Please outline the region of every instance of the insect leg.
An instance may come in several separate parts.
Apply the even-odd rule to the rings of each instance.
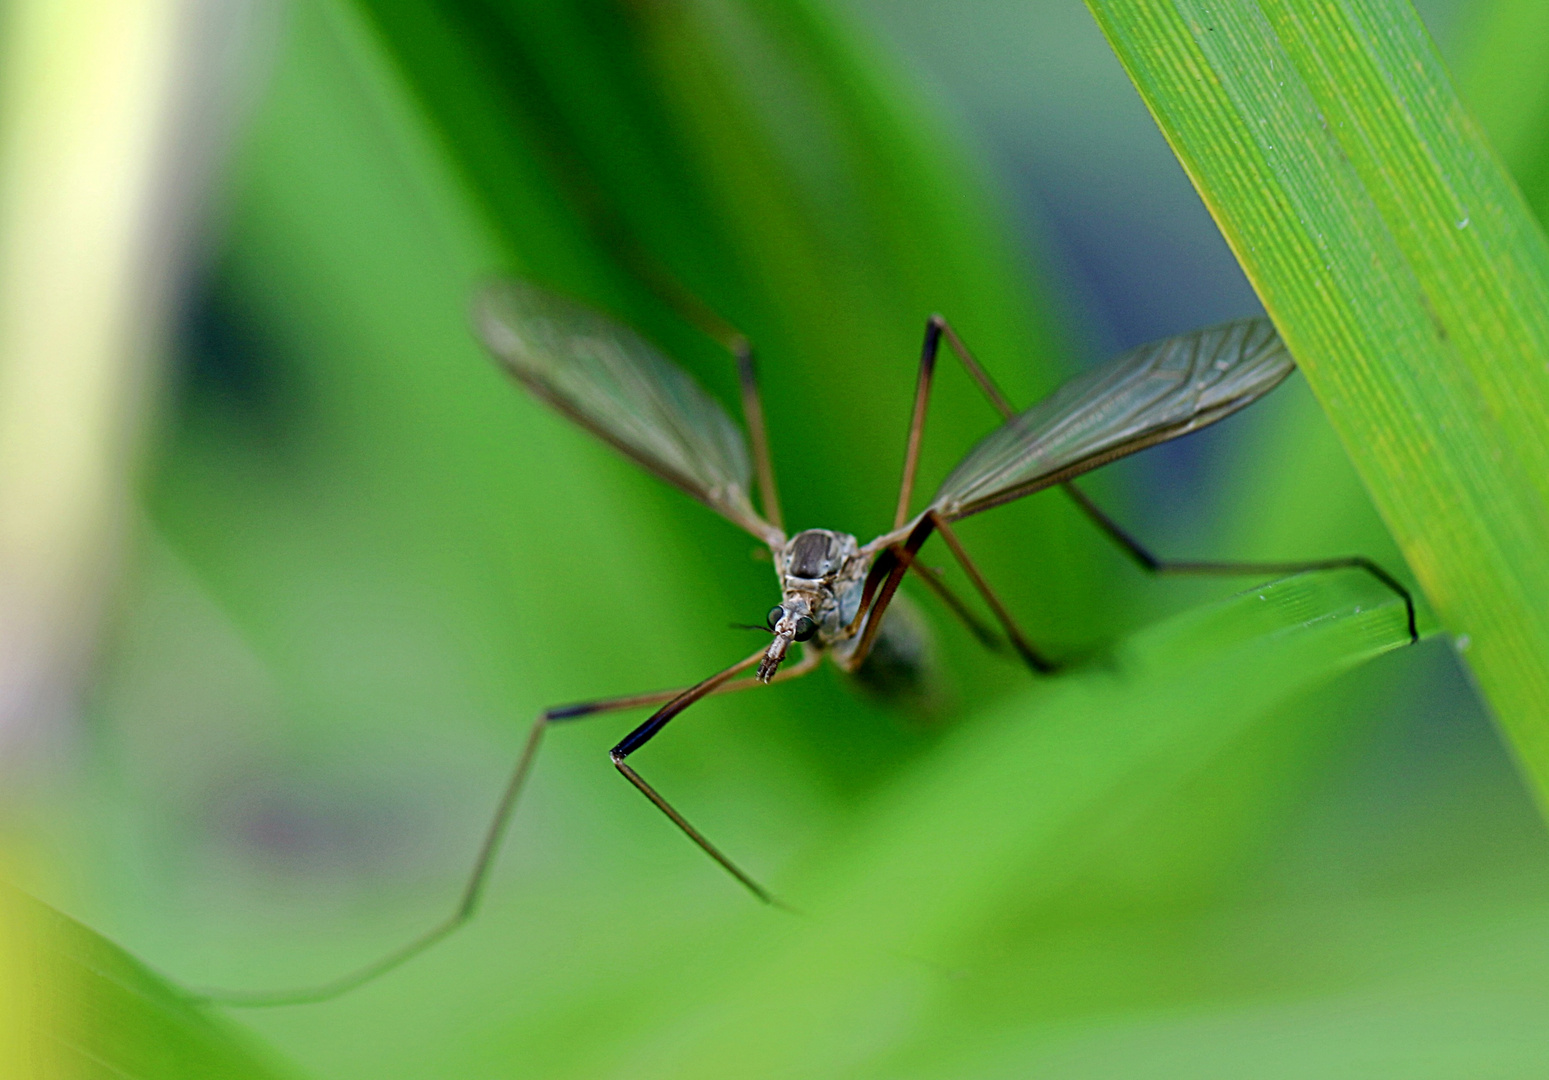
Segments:
[[[1406,608],[1407,626],[1412,643],[1418,642],[1415,605],[1410,591],[1388,572],[1367,557],[1355,556],[1288,562],[1183,561],[1165,560],[1154,555],[1122,528],[1072,482],[1067,481],[1061,486],[1090,519],[1144,570],[1154,574],[1201,575],[1277,575],[1333,569],[1359,569],[1371,576],[1403,600]]]
[[[915,398],[906,447],[906,457],[894,525],[897,530],[907,520],[923,437],[924,424],[941,339],[945,337],[953,351],[996,409],[1006,418],[1014,414],[1013,408],[944,317],[934,313],[927,322],[918,373]],[[982,644],[993,651],[1000,651],[1002,643],[945,584],[939,576],[922,564],[913,563],[911,567]],[[870,646],[869,640],[857,653],[863,659]],[[881,610],[874,621],[880,626]]]
[[[622,220],[601,212],[597,199],[579,199],[593,218],[591,224],[600,241],[613,249],[627,268],[653,293],[680,316],[731,353],[737,364],[743,412],[748,428],[760,496],[760,505],[764,518],[783,533],[783,517],[770,456],[767,429],[757,376],[754,350],[747,336],[685,285],[660,258],[643,246]]]
[[[934,519],[936,528],[997,618],[1017,652],[1028,666],[1037,673],[1046,674],[1055,671],[1058,665],[1041,654],[1029,643],[1011,615],[972,561],[953,530],[939,515],[933,513],[927,516]]]
[[[937,316],[928,321],[917,377],[915,398],[906,443],[906,453],[893,529],[901,528],[907,519],[923,435],[923,431],[941,331]]]
[[[880,554],[865,584],[859,611],[849,631],[856,632],[865,618],[861,640],[844,663],[846,670],[855,671],[869,653],[885,613],[905,573],[911,569],[930,580],[936,576],[917,562],[916,555],[931,534],[939,529],[955,555],[994,612],[1018,653],[1036,673],[1052,673],[1059,666],[1045,657],[1028,642],[1009,613],[972,562],[945,520],[937,513],[931,512],[922,516],[902,545],[892,545]],[[993,649],[1000,644],[967,611],[961,600],[952,595],[954,610],[960,608],[977,636]],[[876,601],[866,608],[874,593]]]
[[[764,517],[780,531],[784,530],[783,520],[769,448],[768,435],[759,386],[754,351],[749,341],[739,334],[732,343],[732,351],[737,363],[744,418],[748,426],[760,494],[760,504]]]
[[[1293,562],[1182,561],[1164,560],[1155,556],[1115,522],[1070,480],[1060,485],[1092,521],[1146,571],[1157,574],[1222,575],[1281,574],[1330,569],[1358,569],[1370,575],[1404,601],[1411,642],[1418,641],[1415,606],[1411,592],[1394,577],[1370,559],[1360,556]],[[1006,420],[1012,417],[1015,411],[954,330],[941,315],[933,315],[927,329],[926,352],[929,356],[929,365],[922,358],[922,380],[927,384],[940,338],[945,337],[953,351],[992,404]],[[1024,658],[1028,657],[997,600],[993,599],[981,577],[973,570],[944,522],[938,522],[938,527],[989,602]],[[918,452],[912,441],[911,450]],[[917,410],[921,407],[917,396]]]
[[[333,981],[308,988],[274,992],[248,992],[205,987],[189,994],[190,1001],[239,1007],[268,1007],[314,1003],[332,999],[395,969],[457,930],[476,914],[498,849],[549,724],[673,701],[704,686],[700,684],[686,691],[682,688],[638,694],[545,709],[534,722],[483,837],[474,865],[452,912],[435,926],[379,959]],[[753,678],[711,687],[699,696],[749,688],[758,683]],[[802,663],[789,670],[791,674],[821,655],[809,650]],[[734,673],[750,665],[746,660],[729,671]]]
[[[934,327],[939,337],[945,337],[952,351],[1003,419],[1011,419],[1015,414],[1015,409],[975,358],[962,339],[943,316],[936,314],[931,317],[927,332]]]
[[[900,528],[908,518],[908,511],[913,489],[929,396],[941,339],[945,338],[954,354],[1004,420],[1015,415],[1015,410],[946,319],[940,313],[931,315],[927,322],[917,379],[915,399],[906,448],[906,457],[897,510],[895,514],[894,530]]]
[[[1005,643],[968,607],[964,600],[951,590],[936,571],[917,560],[910,567],[965,626],[981,645],[993,652],[1002,652]]]
[[[861,639],[844,663],[845,670],[852,672],[857,670],[871,650],[885,613],[905,574],[914,563],[914,557],[934,530],[936,523],[935,514],[927,514],[913,527],[902,545],[894,545],[883,550],[867,577],[858,611],[852,623],[846,630],[846,634],[861,633]]]
[[[899,529],[907,519],[918,463],[930,393],[941,339],[944,335],[959,359],[1003,416],[1009,418],[1014,410],[970,353],[959,337],[941,315],[933,314],[927,322],[917,377],[915,397],[906,445],[906,455],[893,529]]]
[[[645,745],[675,717],[697,701],[724,688],[757,682],[752,678],[729,684],[732,677],[757,663],[764,656],[762,651],[724,670],[679,694],[623,739],[609,753],[617,770],[691,840],[761,901],[779,907],[785,906],[715,846],[626,762],[628,756]],[[821,651],[808,649],[800,662],[776,674],[771,682],[798,677],[811,671],[821,659]]]

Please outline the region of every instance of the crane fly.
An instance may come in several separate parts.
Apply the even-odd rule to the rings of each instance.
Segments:
[[[937,574],[915,558],[929,537],[939,533],[1023,663],[1041,675],[1057,665],[1031,644],[959,542],[953,523],[1044,489],[1060,485],[1088,517],[1142,568],[1152,573],[1270,575],[1345,568],[1365,571],[1405,601],[1410,639],[1418,640],[1412,596],[1391,574],[1363,556],[1278,563],[1167,561],[1152,555],[1071,482],[1083,472],[1214,423],[1268,394],[1294,370],[1294,362],[1268,318],[1246,318],[1140,346],[1079,375],[1030,408],[1015,411],[949,324],[938,314],[927,322],[893,528],[865,543],[846,533],[814,527],[787,536],[780,511],[752,350],[740,335],[728,342],[737,361],[746,434],[716,399],[634,330],[592,309],[523,281],[502,281],[484,288],[474,304],[475,331],[502,366],[535,396],[659,478],[685,492],[768,546],[778,580],[779,600],[765,616],[768,645],[690,687],[549,708],[536,717],[456,907],[439,925],[374,963],[327,985],[279,994],[204,993],[202,999],[249,1006],[295,1004],[328,999],[383,974],[445,937],[475,914],[501,839],[549,724],[654,705],[657,709],[610,750],[615,768],[680,830],[759,900],[778,905],[776,898],[719,849],[634,770],[627,760],[688,707],[710,695],[800,677],[828,658],[843,672],[864,677],[868,662],[884,651],[909,664],[912,645],[888,615],[904,575],[914,572],[987,644],[999,641]],[[943,339],[1003,420],[968,452],[922,509],[911,512],[914,484],[938,352]]]

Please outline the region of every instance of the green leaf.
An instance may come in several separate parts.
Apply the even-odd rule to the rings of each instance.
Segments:
[[[1107,663],[1096,663],[997,708],[948,740],[932,758],[876,799],[844,842],[785,886],[808,914],[776,945],[763,950],[692,1014],[693,1042],[673,1028],[657,1036],[634,1075],[715,1076],[731,1059],[758,1063],[751,1075],[835,1075],[836,1061],[908,1062],[909,1036],[953,1019],[951,972],[990,969],[1007,943],[987,930],[1010,912],[1041,912],[1047,934],[1050,907],[1103,862],[1104,838],[1142,823],[1210,763],[1305,692],[1355,665],[1407,642],[1402,604],[1360,574],[1314,574],[1288,579],[1178,616],[1128,638]]]
[[[1549,247],[1532,216],[1463,108],[1415,12],[1402,0],[1264,0],[1226,5],[1190,0],[1089,0],[1090,7],[1274,317],[1417,577],[1470,666],[1542,795],[1549,789],[1549,340]]]
[[[0,888],[0,1073],[15,1080],[100,1077],[127,1080],[258,1080],[296,1075],[225,1022],[192,1005],[184,995],[112,943],[77,922],[9,887]]]
[[[83,851],[128,941],[180,978],[260,990],[326,980],[380,954],[445,914],[530,716],[545,704],[691,681],[747,649],[724,622],[766,610],[771,581],[739,535],[507,386],[468,336],[464,308],[475,281],[500,267],[539,275],[637,323],[730,401],[726,359],[662,312],[578,221],[552,166],[555,139],[668,263],[759,338],[791,521],[858,528],[890,512],[923,310],[944,307],[1023,401],[1047,381],[1037,323],[1001,301],[1018,288],[997,254],[951,222],[991,217],[932,120],[891,87],[899,78],[812,4],[367,3],[296,6],[291,39],[237,175],[220,297],[276,391],[244,411],[204,388],[186,406],[151,488],[155,522],[172,551],[149,545],[102,706],[113,736],[105,827],[136,837]],[[966,703],[927,731],[845,693],[831,669],[778,689],[708,702],[642,755],[642,769],[710,835],[811,918],[790,920],[753,903],[608,769],[606,751],[635,717],[566,726],[549,737],[478,920],[423,957],[338,1002],[240,1016],[320,1076],[586,1076],[646,1073],[853,1075],[971,1075],[975,1053],[1007,1035],[1112,1022],[1137,998],[1160,1010],[1244,991],[1210,985],[1223,884],[1242,885],[1243,854],[1289,816],[1264,794],[1343,736],[1368,684],[1426,659],[1414,649],[1308,698],[1301,692],[1400,639],[1398,605],[1358,573],[1296,579],[1173,619],[1030,691],[1025,673],[997,659],[949,657]],[[1052,537],[1034,505],[1010,507],[970,541],[1059,644],[1102,639],[1101,615],[1039,602],[1036,590],[1108,558],[1083,522],[1065,534],[1053,492]],[[1296,459],[1297,500],[1319,518],[1252,555],[1369,549],[1333,531],[1329,475]],[[992,421],[955,371],[931,432],[947,460]],[[1175,607],[1182,593],[1123,567],[1113,583]],[[1233,538],[1210,534],[1211,554],[1240,554]]]

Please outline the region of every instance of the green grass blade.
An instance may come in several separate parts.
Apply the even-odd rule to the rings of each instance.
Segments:
[[[1108,851],[1093,839],[1135,827],[1224,752],[1303,693],[1358,663],[1404,644],[1402,605],[1360,574],[1318,574],[1289,579],[1183,614],[1126,639],[1109,663],[1094,664],[1009,702],[947,741],[930,760],[872,803],[865,818],[844,842],[786,886],[811,914],[758,963],[742,960],[722,1000],[692,1011],[693,1038],[669,1028],[646,1053],[654,1068],[633,1070],[635,1075],[711,1076],[729,1060],[744,1060],[751,1076],[840,1075],[835,1062],[909,1060],[908,1031],[941,1038],[943,1021],[974,1025],[949,1005],[954,993],[974,994],[974,972],[993,965],[996,951],[1013,947],[994,933],[997,918],[1052,902]]]
[[[175,989],[115,945],[80,924],[19,892],[0,886],[0,1048],[0,1073],[13,1078],[111,1077],[123,1080],[262,1080],[294,1075],[227,1024],[192,1005]]]
[[[1549,786],[1549,356],[1549,247],[1521,198],[1461,105],[1413,9],[1399,0],[1268,0],[1224,6],[1191,0],[1089,0],[1090,7],[1280,327],[1398,542],[1543,794]]]

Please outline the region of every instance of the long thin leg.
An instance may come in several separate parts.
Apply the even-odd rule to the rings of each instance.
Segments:
[[[1290,562],[1184,561],[1162,560],[1150,552],[1089,499],[1072,481],[1061,486],[1091,520],[1144,569],[1153,574],[1222,575],[1281,574],[1330,569],[1361,569],[1404,600],[1411,642],[1418,641],[1415,604],[1411,593],[1395,577],[1371,560],[1361,556]],[[894,527],[899,529],[906,520],[923,433],[924,417],[941,337],[945,337],[954,353],[1003,419],[1010,419],[1016,412],[944,317],[933,315],[927,326],[906,453],[906,462]],[[934,522],[999,619],[1020,655],[1036,670],[1045,671],[1047,662],[1031,649],[981,575],[974,568],[945,522]],[[885,611],[884,594],[889,602],[893,591],[884,587],[876,606]],[[923,570],[910,556],[904,569]],[[874,611],[868,621],[880,624],[880,611]]]
[[[847,632],[854,633],[858,628],[862,637],[844,665],[847,671],[855,671],[864,661],[872,647],[886,611],[904,576],[914,563],[916,554],[935,529],[935,515],[925,515],[912,529],[902,545],[893,545],[882,552],[868,575],[857,614]]]
[[[611,249],[626,269],[678,315],[727,350],[737,363],[744,417],[748,425],[760,493],[761,510],[765,519],[783,532],[782,514],[769,450],[767,430],[757,379],[753,348],[747,336],[688,287],[664,261],[645,246],[623,218],[611,210],[601,195],[573,165],[561,171],[562,180],[569,186],[574,205],[603,247]]]
[[[993,407],[999,412],[1003,420],[1009,420],[1015,415],[1016,410],[976,359],[961,338],[944,317],[937,314],[932,316],[932,323],[940,327],[940,331],[961,363],[984,393]]]
[[[906,448],[906,456],[893,528],[898,530],[908,518],[939,346],[943,338],[995,409],[1007,420],[1016,413],[1012,406],[945,318],[934,313],[927,321]],[[913,569],[987,648],[998,651],[1000,643],[933,571],[911,559],[906,569]],[[953,548],[1009,634],[1014,647],[1036,671],[1051,671],[1053,666],[1029,645],[998,600],[958,546]],[[879,597],[878,609],[872,612],[868,626],[870,631],[852,657],[857,665],[869,651],[882,616],[896,589],[896,584],[891,588],[884,587],[885,599]],[[867,612],[864,599],[856,621]]]
[[[1027,640],[1011,615],[972,561],[955,533],[939,515],[933,513],[928,516],[934,520],[936,528],[995,615],[1017,652],[1032,670],[1041,674],[1050,673],[1057,669],[1057,665],[1039,653]]]
[[[1261,573],[1270,575],[1334,569],[1359,569],[1367,573],[1401,598],[1405,604],[1408,628],[1412,642],[1418,642],[1415,604],[1409,590],[1378,564],[1362,556],[1288,562],[1197,561],[1162,560],[1149,551],[1114,521],[1070,480],[1060,485],[1091,520],[1145,570],[1155,574],[1200,575],[1249,575]],[[932,326],[939,325],[956,355],[1004,419],[1011,419],[1014,410],[951,327],[939,316],[933,316]],[[937,525],[967,570],[969,564],[944,523],[938,521]],[[1003,608],[986,593],[986,599],[999,616]],[[1018,637],[1003,617],[1002,622],[1015,645]],[[970,573],[983,593],[986,587],[970,568]],[[934,352],[929,328],[926,347]]]
[[[965,626],[981,645],[993,652],[1003,652],[1005,643],[967,606],[965,601],[947,586],[938,572],[916,560],[911,567],[914,573],[921,578],[943,603]]]
[[[917,377],[915,398],[906,443],[906,453],[893,529],[899,529],[907,521],[919,456],[941,332],[937,317],[933,316],[928,322]]]
[[[759,387],[754,352],[748,337],[685,285],[660,258],[643,246],[624,222],[603,213],[597,199],[581,204],[600,240],[613,249],[635,276],[681,317],[726,349],[736,359],[744,417],[748,426],[760,495],[760,506],[765,519],[783,533],[783,517],[770,455],[767,428]]]
[[[944,335],[957,357],[1004,419],[1008,419],[1015,413],[1013,408],[944,317],[934,313],[928,320],[918,369],[915,398],[906,446],[905,462],[893,529],[901,528],[907,519],[923,436],[924,425],[940,342]]]
[[[435,926],[397,949],[347,975],[315,987],[277,992],[247,992],[208,987],[189,993],[189,999],[198,1003],[221,1004],[238,1007],[267,1007],[315,1003],[337,997],[396,968],[442,940],[471,919],[477,911],[503,837],[549,724],[678,700],[705,685],[658,691],[550,708],[541,712],[534,722],[486,830],[469,877],[452,912]],[[694,698],[751,688],[760,684],[753,678],[719,683]],[[809,649],[799,664],[776,676],[775,680],[809,671],[822,654]],[[729,670],[733,673],[750,665],[748,660]]]
[[[674,698],[628,735],[610,753],[611,760],[620,773],[679,828],[684,834],[761,901],[782,908],[787,907],[724,854],[633,769],[626,762],[627,757],[645,745],[674,718],[691,705],[721,688],[735,675],[759,662],[765,652],[761,650],[748,658],[712,676]],[[800,662],[777,673],[770,681],[780,681],[808,674],[822,658],[818,650],[806,650]]]
[[[1152,574],[1197,575],[1279,575],[1309,571],[1341,569],[1359,569],[1367,573],[1401,598],[1405,603],[1408,629],[1412,643],[1418,641],[1415,605],[1410,591],[1389,573],[1370,559],[1360,556],[1285,562],[1187,561],[1164,560],[1153,554],[1121,527],[1071,481],[1061,485],[1088,517],[1144,570]]]
[[[783,533],[783,517],[775,480],[754,354],[751,343],[738,333],[731,347],[737,362],[744,417],[748,426],[757,477],[760,489],[760,503],[764,517]]]
[[[903,544],[890,546],[880,554],[865,582],[858,613],[847,632],[861,632],[861,639],[845,663],[846,670],[854,671],[864,660],[873,645],[884,615],[905,573],[912,569],[918,574],[924,569],[915,557],[932,532],[939,529],[955,555],[1001,623],[1017,652],[1033,671],[1043,674],[1058,670],[1058,665],[1045,657],[1029,643],[1007,610],[975,566],[946,522],[934,513],[927,513],[913,528]],[[991,648],[998,647],[981,623],[976,632]],[[953,596],[955,604],[961,606],[962,602]]]

